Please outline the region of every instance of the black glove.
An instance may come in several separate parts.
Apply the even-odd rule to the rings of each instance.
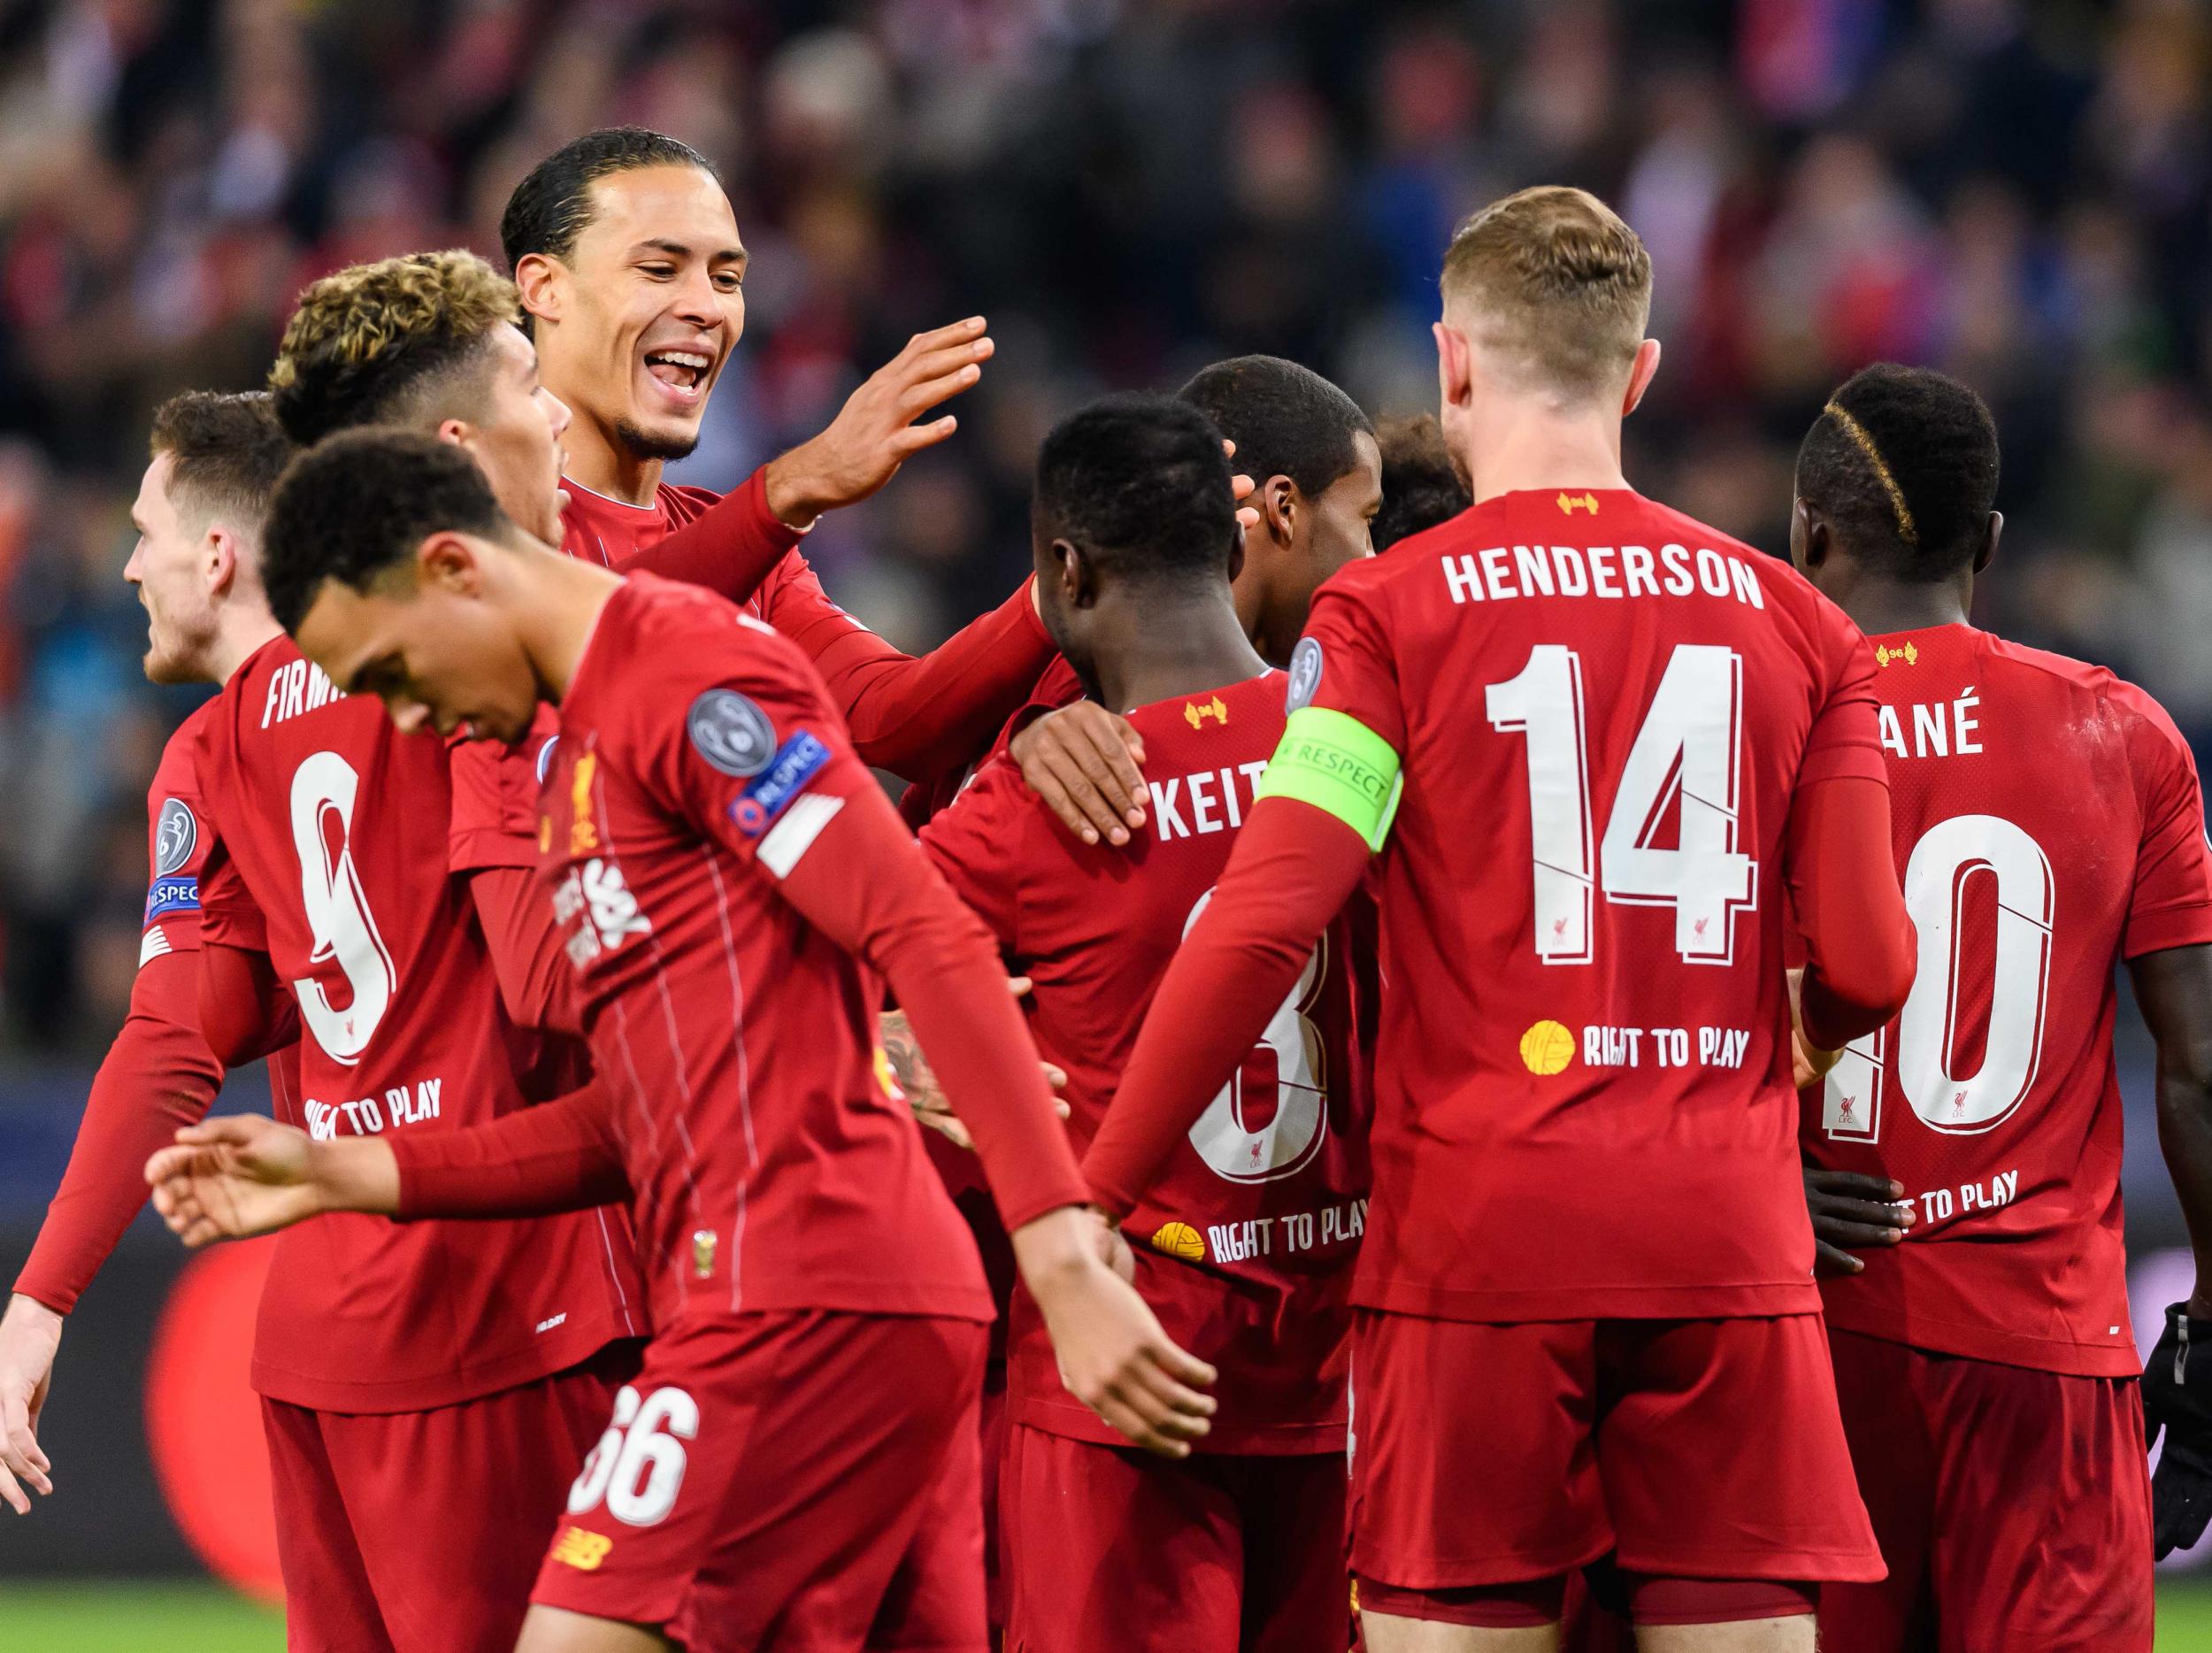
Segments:
[[[2212,1319],[2189,1318],[2182,1303],[2167,1308],[2165,1330],[2147,1364],[2142,1380],[2147,1445],[2155,1444],[2162,1429],[2166,1441],[2153,1481],[2154,1556],[2161,1560],[2176,1549],[2189,1549],[2201,1537],[2212,1515]]]

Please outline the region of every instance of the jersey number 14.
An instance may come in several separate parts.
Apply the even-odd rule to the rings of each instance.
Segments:
[[[1756,904],[1758,864],[1738,848],[1743,684],[1741,657],[1724,646],[1681,644],[1673,650],[1624,765],[1602,839],[1594,844],[1581,659],[1563,644],[1535,645],[1522,672],[1486,689],[1486,713],[1494,729],[1526,735],[1533,877],[1534,940],[1537,955],[1548,965],[1592,962],[1594,902],[1599,887],[1609,903],[1673,908],[1676,950],[1690,964],[1730,965],[1738,916]],[[1677,848],[1655,842],[1671,804],[1679,810]]]

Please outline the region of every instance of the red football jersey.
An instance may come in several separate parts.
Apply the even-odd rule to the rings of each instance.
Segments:
[[[806,657],[770,627],[707,592],[636,574],[608,601],[569,687],[542,798],[543,879],[572,965],[596,1073],[618,1091],[634,1216],[657,1329],[686,1313],[810,1308],[989,1319],[993,1311],[972,1243],[928,1162],[909,1111],[888,1095],[874,1065],[874,996],[853,957],[803,919],[775,886],[839,807],[846,788],[872,787]]]
[[[2126,1378],[2139,1370],[2128,1314],[2120,1188],[2124,1114],[2112,1049],[2118,960],[2212,940],[2212,888],[2201,794],[2191,751],[2158,703],[2105,670],[1954,625],[1875,638],[1882,739],[1890,768],[1895,854],[1918,936],[1918,973],[1908,1004],[1888,1026],[1850,1047],[1822,1088],[1806,1092],[1801,1142],[1809,1164],[1892,1177],[1903,1184],[1917,1220],[1898,1249],[1868,1249],[1865,1273],[1822,1282],[1832,1325],[1925,1349],[2066,1373]]]
[[[469,742],[456,745],[450,865],[457,873],[490,866],[535,866],[538,790],[545,773],[549,746],[561,723],[557,708],[541,703],[527,736],[513,745]],[[625,573],[641,552],[703,514],[722,496],[709,490],[664,484],[649,506],[631,505],[565,480],[564,552]],[[784,556],[744,608],[798,642],[826,674],[837,667],[846,639],[872,652],[883,648],[872,633],[831,601],[808,562],[794,550]]]
[[[1297,986],[1234,1080],[1221,1092],[1125,1227],[1137,1248],[1137,1286],[1172,1340],[1219,1368],[1219,1413],[1200,1449],[1234,1453],[1331,1451],[1344,1447],[1345,1340],[1349,1329],[1349,1269],[1365,1219],[1364,1120],[1352,1029],[1348,924],[1340,918],[1322,939]],[[1032,1028],[1041,1052],[1067,1071],[1071,1132],[1079,1152],[1097,1132],[1165,968],[1217,881],[1284,725],[1284,676],[1274,671],[1242,683],[1137,709],[1130,719],[1145,741],[1151,803],[1147,827],[1126,847],[1086,846],[1066,831],[1006,759],[992,763],[921,835],[933,862],[999,940],[1015,973],[1033,976]],[[1063,1389],[1050,1343],[1033,1300],[1018,1286],[1012,1311],[1010,1406],[1019,1422],[1111,1446],[1126,1441]]]
[[[302,1026],[300,1099],[280,1113],[316,1137],[465,1128],[525,1104],[515,1079],[533,1044],[508,1022],[465,881],[445,872],[449,793],[445,746],[431,736],[400,736],[374,697],[346,696],[280,636],[247,659],[213,702],[196,752],[209,837],[202,892],[204,942],[263,950],[296,997]],[[618,1225],[587,1212],[522,1222],[394,1224],[377,1217],[330,1215],[282,1234],[263,1299],[254,1365],[256,1387],[273,1398],[324,1410],[369,1412],[420,1410],[493,1392],[574,1365],[611,1340],[644,1330]]]
[[[1819,1308],[1795,1149],[1783,960],[1785,831],[1794,788],[1830,776],[1882,778],[1866,643],[1847,618],[1786,565],[1627,490],[1506,494],[1334,576],[1320,591],[1292,673],[1294,701],[1347,713],[1402,754],[1401,804],[1379,859],[1384,978],[1372,1143],[1374,1196],[1354,1300],[1392,1311],[1487,1321],[1788,1313]]]

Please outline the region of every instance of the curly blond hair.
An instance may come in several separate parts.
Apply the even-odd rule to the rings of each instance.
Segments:
[[[1441,285],[1447,319],[1467,328],[1475,342],[1517,360],[1535,381],[1577,398],[1618,393],[1642,343],[1650,305],[1653,266],[1636,233],[1602,201],[1578,188],[1546,186],[1528,188],[1494,203],[1460,225],[1445,255]]]
[[[287,327],[268,383],[278,418],[293,442],[310,444],[334,431],[370,423],[414,424],[431,413],[432,392],[451,392],[454,373],[477,357],[496,327],[518,322],[522,312],[518,289],[483,259],[464,249],[410,254],[343,269],[308,286]]]

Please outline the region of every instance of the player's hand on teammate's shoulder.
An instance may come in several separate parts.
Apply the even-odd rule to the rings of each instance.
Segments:
[[[910,1108],[918,1122],[965,1150],[974,1151],[972,1137],[954,1111],[903,1010],[890,1010],[880,1014],[879,1038],[883,1058],[887,1063],[894,1088]],[[1041,1064],[1048,1083],[1056,1092],[1066,1087],[1066,1072],[1048,1061]],[[1008,987],[1017,998],[1028,995],[1033,984],[1028,976],[1009,977]],[[1054,1105],[1062,1119],[1070,1117],[1070,1104],[1056,1097]]]
[[[879,490],[910,456],[949,438],[957,427],[951,414],[918,424],[916,419],[976,383],[995,347],[979,316],[914,335],[897,356],[857,387],[826,430],[769,464],[765,481],[768,506],[781,521],[804,527],[826,512],[857,503]]]
[[[2168,1306],[2163,1333],[2146,1363],[2141,1386],[2145,1411],[2147,1447],[2157,1445],[2162,1430],[2165,1442],[2152,1480],[2154,1557],[2163,1559],[2171,1550],[2194,1546],[2212,1517],[2212,1318],[2193,1311],[2208,1305],[2193,1300]]]
[[[1104,840],[1118,847],[1130,842],[1131,830],[1144,826],[1147,791],[1141,767],[1144,758],[1144,742],[1127,720],[1091,701],[1080,701],[1033,719],[1013,737],[1008,749],[1030,789],[1039,795],[1066,827],[1088,845]]]
[[[1803,1172],[1806,1197],[1816,1242],[1816,1272],[1825,1275],[1855,1274],[1863,1272],[1864,1262],[1853,1253],[1855,1249],[1896,1246],[1915,1220],[1911,1207],[1899,1203],[1905,1190],[1901,1184],[1884,1177],[1807,1166]]]
[[[35,1300],[19,1294],[12,1296],[0,1322],[0,1500],[20,1514],[28,1514],[31,1507],[26,1487],[44,1495],[51,1494],[50,1462],[35,1438],[39,1418],[50,1387],[50,1374],[62,1328],[63,1316]]]
[[[146,1174],[157,1211],[187,1246],[196,1249],[217,1241],[267,1233],[296,1223],[325,1208],[315,1176],[315,1145],[304,1132],[258,1115],[227,1115],[179,1130],[176,1145],[157,1151],[148,1162]]]
[[[1011,1240],[1023,1278],[1043,1313],[1065,1388],[1133,1442],[1167,1457],[1185,1457],[1192,1442],[1208,1433],[1216,1402],[1198,1390],[1216,1380],[1215,1369],[1173,1344],[1125,1276],[1134,1268],[1125,1243],[1094,1211],[1063,1206],[1015,1230]]]

